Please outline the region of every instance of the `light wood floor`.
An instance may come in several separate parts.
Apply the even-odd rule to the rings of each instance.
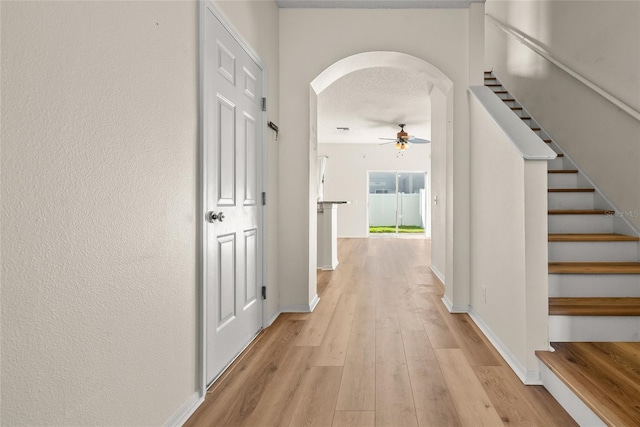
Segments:
[[[339,239],[339,265],[335,272],[318,272],[318,289],[321,300],[312,314],[283,314],[256,339],[254,343],[210,389],[204,402],[185,426],[333,426],[337,427],[380,426],[572,426],[576,424],[543,387],[523,385],[466,314],[449,314],[441,302],[442,287],[430,272],[430,241],[422,239],[376,239]]]

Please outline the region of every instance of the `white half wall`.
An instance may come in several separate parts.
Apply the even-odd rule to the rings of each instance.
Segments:
[[[431,177],[430,169],[431,161],[430,156],[431,144],[412,144],[403,155],[399,155],[393,144],[382,145],[376,144],[318,144],[318,156],[327,155],[325,178],[325,200],[349,200],[352,204],[338,206],[338,237],[366,237],[368,233],[367,212],[367,196],[368,190],[367,171],[396,171],[427,172],[427,180]]]
[[[508,137],[503,129],[510,129],[503,117],[502,126],[498,125],[477,98],[470,94],[471,153],[471,296],[472,317],[524,383],[540,383],[538,365],[534,351],[548,348],[547,201],[547,162],[543,160],[525,160],[510,138],[519,137],[515,133]],[[529,137],[536,139],[541,151],[551,150],[509,110],[506,117],[525,130]],[[498,101],[500,108],[509,109]]]
[[[1,2],[2,159],[1,166],[2,382],[2,425],[162,425],[198,400],[196,199],[197,195],[198,97],[198,2]]]

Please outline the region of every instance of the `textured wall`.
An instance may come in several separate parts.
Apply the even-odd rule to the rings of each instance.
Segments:
[[[2,2],[2,48],[2,158],[1,162],[2,232],[2,423],[8,425],[161,425],[196,392],[197,353],[196,338],[196,246],[195,237],[197,118],[197,4],[193,2]]]

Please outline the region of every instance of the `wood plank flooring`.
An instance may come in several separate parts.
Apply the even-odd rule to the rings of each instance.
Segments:
[[[314,313],[283,313],[227,371],[210,389],[204,402],[185,425],[189,427],[204,426],[226,427],[311,426],[357,427],[382,426],[572,426],[577,425],[543,387],[523,385],[466,314],[449,314],[441,301],[443,288],[430,272],[430,241],[426,239],[372,239],[339,239],[339,265],[335,272],[318,272],[318,291],[321,299]]]

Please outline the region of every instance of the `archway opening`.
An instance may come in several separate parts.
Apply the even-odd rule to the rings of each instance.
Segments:
[[[452,187],[452,165],[451,146],[453,139],[453,82],[436,67],[424,60],[407,54],[397,52],[377,51],[352,55],[334,63],[317,76],[310,84],[309,163],[309,250],[309,286],[310,295],[316,295],[317,239],[318,161],[318,96],[330,86],[342,78],[357,71],[374,68],[383,68],[412,71],[417,77],[428,83],[430,88],[429,97],[431,104],[431,188],[429,200],[431,214],[430,223],[432,246],[432,270],[444,282],[445,263],[447,250],[447,236],[451,234],[452,218],[451,209],[447,209],[447,199]]]

